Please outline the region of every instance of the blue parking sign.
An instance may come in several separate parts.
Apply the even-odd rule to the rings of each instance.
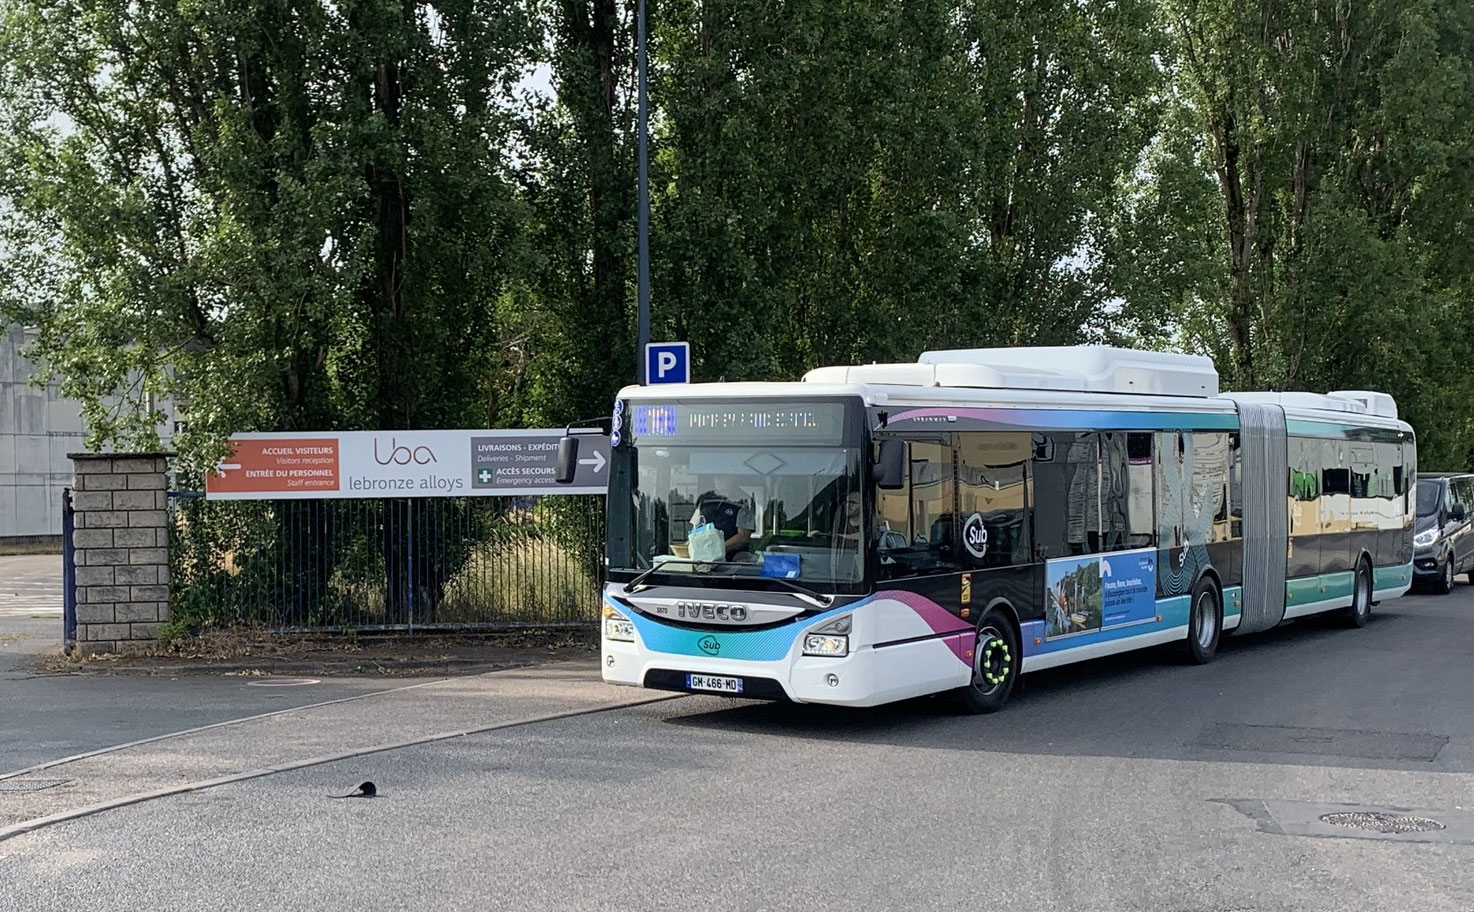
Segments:
[[[690,351],[688,342],[667,342],[665,343],[649,343],[646,347],[646,374],[645,383],[650,384],[675,383],[690,383]]]

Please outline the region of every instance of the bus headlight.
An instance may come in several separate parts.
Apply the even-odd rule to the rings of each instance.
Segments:
[[[614,641],[633,642],[635,638],[635,631],[633,623],[625,616],[607,604],[603,608],[603,624],[604,636],[608,639]]]
[[[842,657],[848,654],[849,648],[848,638],[852,625],[852,616],[844,615],[817,628],[805,636],[803,654],[807,656],[834,657]]]
[[[1416,547],[1426,547],[1436,543],[1440,536],[1440,530],[1437,528],[1431,528],[1418,533],[1414,537],[1413,542]]]
[[[841,657],[848,654],[848,636],[842,636],[819,634],[808,634],[805,638],[803,653],[807,656]]]

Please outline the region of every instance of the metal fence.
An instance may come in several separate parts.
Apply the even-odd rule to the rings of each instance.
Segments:
[[[603,581],[604,498],[584,495],[532,498],[210,501],[195,493],[170,493],[172,616],[183,624],[204,629],[248,625],[285,630],[400,630],[594,625]]]
[[[64,488],[62,494],[63,618],[63,647],[69,653],[76,640],[77,621],[76,568],[76,550],[74,544],[75,518],[71,488]]]

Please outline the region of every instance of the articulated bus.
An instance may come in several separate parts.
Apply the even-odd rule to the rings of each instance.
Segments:
[[[1000,709],[1022,673],[1140,648],[1172,643],[1189,664],[1212,661],[1224,633],[1265,631],[1291,618],[1333,612],[1360,628],[1377,602],[1406,593],[1412,578],[1416,440],[1389,395],[1369,391],[1220,393],[1212,361],[1195,356],[1085,346],[925,352],[917,363],[820,367],[796,383],[716,383],[625,388],[616,402],[611,424],[606,583],[601,631],[603,676],[611,684],[857,707],[946,692],[967,712]],[[576,435],[559,455],[576,460]]]

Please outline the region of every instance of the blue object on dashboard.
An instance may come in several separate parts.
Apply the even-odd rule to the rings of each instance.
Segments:
[[[798,577],[800,570],[799,565],[800,555],[794,554],[769,554],[764,555],[760,573],[763,577],[786,578]]]

